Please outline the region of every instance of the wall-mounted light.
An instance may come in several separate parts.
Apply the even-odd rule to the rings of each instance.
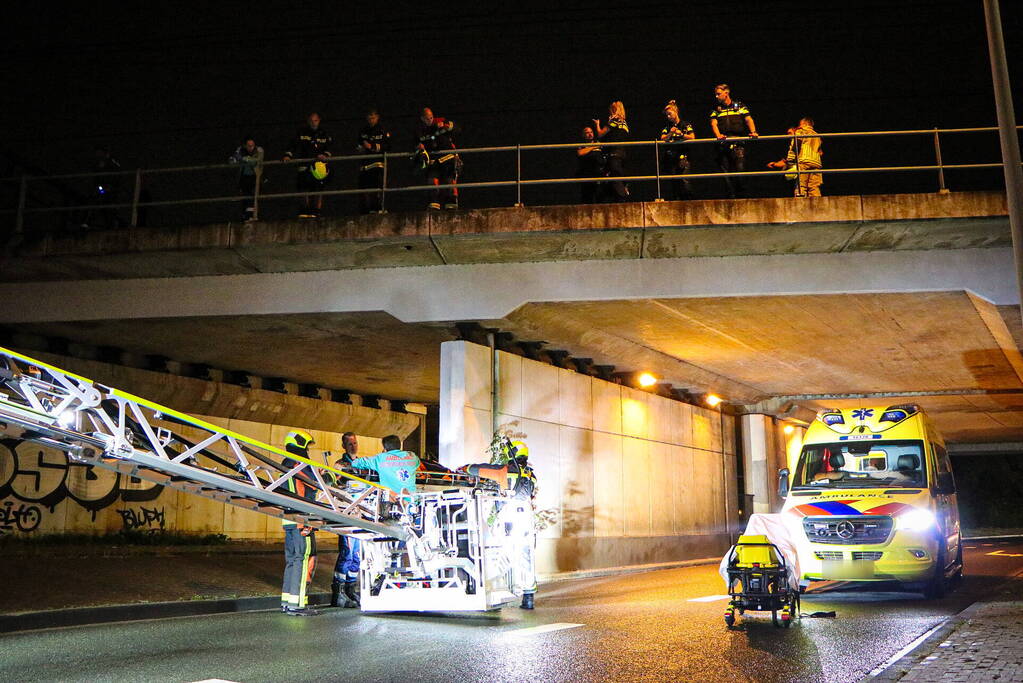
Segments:
[[[705,403],[711,407],[715,407],[724,401],[722,398],[714,394],[707,394],[704,399]]]
[[[795,431],[795,427],[790,424],[788,424],[784,426],[783,431],[786,435],[790,435]]]
[[[643,387],[650,387],[656,384],[658,380],[655,376],[648,372],[642,372],[638,377],[638,383]]]

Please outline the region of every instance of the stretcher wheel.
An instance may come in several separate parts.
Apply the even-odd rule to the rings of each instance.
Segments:
[[[785,629],[790,628],[792,624],[792,620],[791,615],[788,619],[784,618],[782,618],[782,624]]]
[[[779,621],[778,611],[773,609],[771,613],[772,617],[772,622],[775,627],[776,627],[780,626]]]
[[[730,629],[735,623],[735,618],[734,614],[726,614],[724,618],[726,624]]]

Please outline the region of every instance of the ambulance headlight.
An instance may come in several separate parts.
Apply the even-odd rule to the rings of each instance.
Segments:
[[[934,524],[935,520],[933,513],[928,510],[921,508],[916,508],[901,515],[896,518],[896,527],[898,530],[915,531],[923,531],[930,528]]]

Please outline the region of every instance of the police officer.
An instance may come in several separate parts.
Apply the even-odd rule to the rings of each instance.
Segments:
[[[756,127],[749,108],[745,104],[731,98],[729,85],[723,83],[714,87],[717,104],[710,114],[710,125],[713,133],[719,141],[716,151],[717,162],[723,172],[745,172],[745,147],[743,142],[735,139],[741,137],[758,138]],[[743,184],[740,178],[725,177],[729,196],[734,198],[743,194]]]
[[[455,127],[454,122],[440,117],[435,117],[431,109],[427,107],[421,110],[415,133],[417,143],[417,147],[413,155],[414,170],[425,175],[427,184],[450,186],[443,188],[439,187],[433,191],[428,208],[438,210],[442,208],[449,209],[458,209],[457,177],[461,169],[461,159],[454,151],[456,147],[452,134]]]
[[[692,125],[687,121],[681,120],[678,106],[675,100],[669,100],[663,111],[666,121],[659,138],[664,143],[663,161],[665,170],[672,175],[688,173],[691,169],[689,160],[681,143],[686,140],[691,140],[696,137]],[[683,178],[669,184],[673,188],[672,199],[692,199],[691,185],[687,179]]]
[[[361,543],[358,538],[342,534],[338,538],[338,554],[334,569],[331,587],[331,606],[336,607],[357,608],[361,605],[358,590],[358,583],[361,555]],[[341,434],[343,453],[334,465],[344,469],[350,469],[357,458],[358,448],[357,436],[351,431]],[[353,490],[365,489],[367,485],[351,482],[347,485]]]
[[[391,150],[391,133],[380,123],[380,115],[376,109],[370,109],[365,116],[367,124],[359,131],[358,150],[360,154],[379,156]],[[359,165],[358,185],[360,189],[379,189],[383,187],[384,177],[384,161],[380,158],[374,158]],[[360,213],[364,214],[380,212],[382,208],[382,193],[367,193],[359,195]]]
[[[582,137],[583,145],[576,149],[578,164],[577,176],[581,178],[593,178],[605,176],[605,158],[603,150],[597,142],[593,126],[585,126],[582,130]],[[599,198],[602,188],[602,183],[594,182],[580,183],[581,203],[586,204],[595,203]]]
[[[307,606],[308,598],[307,593],[315,570],[316,558],[316,547],[314,531],[312,527],[300,525],[293,521],[285,519],[282,523],[285,533],[285,564],[281,600],[282,611],[286,614],[296,616],[312,616],[318,613]],[[308,460],[308,449],[313,443],[313,437],[305,430],[294,430],[287,434],[284,444],[286,452]],[[292,495],[309,500],[315,500],[315,489],[297,475],[290,477],[286,485],[287,489]],[[298,461],[286,457],[281,464],[287,471],[296,466]]]
[[[606,143],[627,142],[630,136],[624,104],[620,101],[613,101],[609,106],[609,115],[606,127],[601,125],[599,119],[594,119],[596,137]],[[625,175],[626,148],[622,146],[605,147],[606,173],[609,178],[620,177]],[[623,202],[629,200],[630,192],[627,183],[621,179],[609,182],[610,191],[607,195],[608,201]]]
[[[296,187],[298,192],[321,192],[325,189],[329,171],[327,162],[330,157],[333,144],[333,137],[321,127],[321,116],[313,111],[307,118],[307,125],[298,131],[283,159],[286,163],[294,158],[311,161],[303,161],[297,167]],[[299,218],[315,218],[319,216],[323,205],[323,195],[306,195],[303,199],[303,207],[299,214]]]

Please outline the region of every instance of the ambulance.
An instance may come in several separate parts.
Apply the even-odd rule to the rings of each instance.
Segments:
[[[955,483],[945,443],[926,415],[915,405],[822,410],[807,429],[798,458],[779,473],[779,492],[785,501],[781,515],[799,551],[800,584],[804,589],[811,581],[898,582],[908,589],[923,592],[928,599],[940,597],[959,583],[963,570],[960,524]]]

